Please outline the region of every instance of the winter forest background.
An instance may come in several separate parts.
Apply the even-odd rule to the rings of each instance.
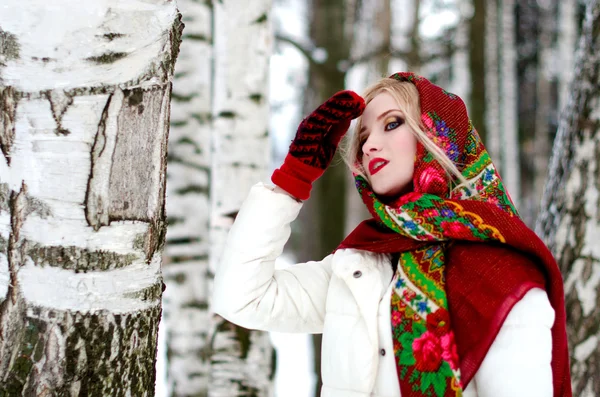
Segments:
[[[395,71],[409,70],[422,74],[463,99],[523,218],[546,241],[559,262],[565,283],[574,396],[600,396],[600,42],[600,0],[87,0],[3,0],[0,4],[0,350],[0,396],[62,395],[69,396],[315,396],[319,386],[319,336],[266,334],[236,327],[211,313],[211,282],[228,230],[250,186],[269,179],[270,172],[281,163],[301,118],[336,91],[347,88],[361,93],[368,84]],[[293,228],[292,238],[278,266],[325,257],[352,228],[367,216],[344,165],[339,161],[319,180]]]

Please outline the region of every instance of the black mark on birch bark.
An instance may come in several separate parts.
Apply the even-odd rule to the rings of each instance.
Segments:
[[[127,56],[127,53],[121,52],[107,52],[98,56],[94,56],[86,58],[86,60],[97,64],[108,64],[113,63]]]
[[[42,61],[43,63],[47,63],[52,60],[56,60],[48,57],[41,57],[43,58],[35,57],[30,58],[35,61]]]
[[[105,271],[127,267],[140,257],[134,254],[119,254],[114,252],[98,250],[94,251],[72,246],[44,246],[27,242],[23,251],[37,266],[46,266],[57,267],[68,270],[72,270],[77,273],[91,271]]]
[[[106,39],[108,41],[112,41],[118,38],[121,38],[126,36],[125,34],[117,33],[108,33],[101,36]]]
[[[252,22],[254,24],[260,24],[264,23],[268,20],[268,16],[267,13],[263,13],[262,15],[257,18],[257,19]]]
[[[126,92],[125,97],[126,97],[128,101],[128,105],[132,107],[139,106],[137,105],[141,104],[144,98],[144,94],[143,89],[139,88],[134,88],[136,89],[129,90]]]
[[[141,115],[144,111],[145,108],[143,103],[144,97],[144,90],[141,88],[136,88],[126,92],[126,98],[129,106],[136,109],[138,115]]]
[[[223,111],[219,113],[218,117],[220,117],[228,119],[232,119],[236,117],[236,114],[232,111]]]
[[[182,36],[186,41],[195,40],[193,41],[209,42],[210,38],[207,36],[203,34],[186,34]]]
[[[173,92],[172,96],[172,100],[175,102],[179,102],[184,103],[190,102],[195,98],[199,96],[199,94],[197,93],[193,93],[186,95],[178,94]]]
[[[62,90],[50,90],[45,92],[45,95],[48,100],[50,104],[51,109],[56,125],[55,133],[58,135],[69,135],[70,131],[62,127],[62,119],[68,108],[70,106],[73,104],[73,96],[69,95],[69,94]]]
[[[10,165],[10,151],[14,142],[15,132],[15,117],[17,104],[18,102],[15,91],[12,87],[0,88],[0,148],[6,159],[8,164]]]
[[[263,95],[259,93],[257,93],[249,96],[249,97],[252,101],[258,105],[261,104],[263,97]]]
[[[0,66],[3,60],[7,60],[18,59],[20,55],[20,44],[18,43],[17,36],[9,32],[5,31],[0,28]]]

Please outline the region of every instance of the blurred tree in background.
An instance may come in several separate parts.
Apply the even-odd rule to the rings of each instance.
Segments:
[[[190,0],[177,0],[186,27],[182,39],[179,62],[176,66],[172,94],[167,176],[167,203],[168,224],[163,265],[163,272],[166,288],[163,294],[163,314],[160,328],[166,342],[167,393],[171,396],[205,395],[208,389],[209,369],[209,358],[206,353],[210,328],[208,285],[210,280],[208,271],[210,198],[209,193],[210,171],[210,144],[213,80],[212,71],[213,49],[212,24],[212,8],[209,3]]]
[[[161,332],[165,333],[166,351],[166,385],[164,393],[170,396],[266,396],[271,394],[274,365],[274,353],[268,333],[244,329],[210,313],[210,296],[214,269],[220,258],[228,231],[242,202],[251,186],[265,177],[269,159],[268,125],[268,68],[272,45],[271,0],[253,1],[253,7],[240,7],[236,1],[212,1],[178,0],[187,29],[183,37],[182,61],[175,70],[172,107],[171,132],[169,147],[167,185],[168,228],[164,271],[166,288]]]

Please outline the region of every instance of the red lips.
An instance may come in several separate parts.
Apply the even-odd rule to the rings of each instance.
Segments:
[[[369,172],[371,176],[375,174],[379,171],[386,165],[390,162],[382,158],[373,158],[369,163]]]

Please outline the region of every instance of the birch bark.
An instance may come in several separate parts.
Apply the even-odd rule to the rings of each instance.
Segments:
[[[501,155],[500,112],[500,105],[498,93],[500,89],[499,84],[498,33],[498,0],[490,0],[485,6],[485,66],[485,96],[486,100],[485,113],[487,138],[486,147],[497,168],[502,170],[503,159]]]
[[[421,0],[412,0],[412,8],[410,8],[412,15],[411,19],[412,23],[408,38],[410,43],[410,49],[407,54],[406,58],[407,66],[407,70],[412,71],[417,74],[421,73],[422,64],[421,53],[421,40],[419,31],[420,21]]]
[[[473,14],[469,22],[469,33],[468,44],[470,48],[469,53],[469,66],[472,84],[469,99],[469,113],[475,127],[484,142],[487,142],[487,126],[485,122],[487,88],[485,83],[486,73],[485,61],[486,35],[487,22],[486,17],[487,0],[473,0]]]
[[[377,0],[370,2],[358,2],[356,11],[351,17],[346,18],[352,22],[353,37],[350,52],[354,58],[361,57],[377,48],[382,50],[382,53],[355,66],[348,73],[346,79],[346,88],[355,90],[359,93],[363,92],[366,87],[384,77],[388,77],[392,72],[390,68],[390,54],[392,50],[392,20],[393,14],[391,0]],[[344,235],[348,234],[361,222],[370,216],[356,189],[353,176],[350,172],[346,172],[345,191],[346,210]],[[349,134],[354,133],[351,127]],[[350,8],[350,3],[345,7]],[[356,87],[348,86],[356,84]]]
[[[157,329],[160,318],[162,283],[160,270],[165,231],[164,191],[171,80],[183,26],[174,3],[164,0],[122,2],[114,0],[87,3],[83,8],[78,0],[61,0],[56,2],[4,0],[0,9],[0,258],[0,395],[128,396],[153,396],[154,392]]]
[[[470,24],[473,11],[473,7],[470,0],[461,0],[456,5],[460,18],[457,24],[453,40],[453,45],[455,49],[451,54],[449,59],[450,67],[450,78],[448,90],[467,100],[471,98],[472,84],[472,74],[470,68],[469,55]],[[471,103],[468,103],[469,112],[471,110]]]
[[[571,364],[573,391],[574,396],[590,397],[600,395],[600,381],[597,376],[600,366],[599,330],[600,314],[600,300],[598,294],[600,287],[600,205],[600,57],[600,2],[596,0],[586,1],[586,12],[575,61],[574,79],[570,86],[569,100],[561,117],[550,163],[548,181],[546,185],[536,231],[546,242],[556,257],[564,277],[567,313],[567,331],[571,352]]]
[[[538,1],[539,22],[538,27],[538,61],[536,84],[536,96],[535,123],[533,155],[533,188],[532,197],[527,204],[530,209],[529,216],[534,220],[539,210],[539,203],[543,193],[547,170],[551,144],[549,131],[550,127],[549,123],[552,106],[552,91],[551,87],[552,73],[552,49],[554,4],[552,0]]]
[[[163,312],[161,332],[166,331],[167,381],[169,395],[180,396],[207,395],[208,387],[209,361],[207,351],[207,339],[210,329],[210,316],[208,310],[208,260],[209,244],[208,239],[210,204],[209,199],[212,74],[212,8],[210,2],[191,0],[177,0],[186,25],[173,83],[170,139],[169,139],[166,205],[169,225],[166,237],[163,271],[167,288],[163,295]]]
[[[352,45],[352,31],[344,19],[349,16],[347,0],[333,0],[327,1],[311,0],[309,37],[316,47],[322,49],[326,56],[323,62],[318,62],[313,59],[309,64],[308,79],[304,101],[303,115],[307,115],[334,93],[345,87],[346,73],[340,66],[350,58],[350,49]],[[310,199],[306,201],[297,223],[300,230],[297,237],[298,252],[296,257],[298,261],[320,260],[329,254],[344,238],[346,214],[346,206],[345,195],[348,169],[339,156],[339,150],[338,153],[322,177],[314,183]],[[316,383],[315,396],[319,395],[322,384],[321,375],[321,335],[313,335]]]
[[[268,68],[272,45],[271,0],[257,0],[242,8],[236,0],[225,0],[220,2],[214,2],[214,37],[215,65],[213,119],[213,132],[211,140],[211,179],[210,242],[209,261],[212,270],[218,265],[228,231],[237,212],[251,187],[258,181],[266,179],[270,152],[268,136]],[[209,396],[271,396],[274,371],[273,350],[267,333],[247,330],[236,326],[216,317],[211,340],[211,370],[209,386]]]
[[[555,53],[556,64],[560,65],[558,70],[554,70],[558,77],[559,87],[559,104],[558,108],[561,112],[566,104],[569,94],[569,85],[573,79],[574,61],[574,55],[577,44],[578,32],[577,16],[578,4],[578,0],[562,0],[557,2],[558,12],[558,50],[556,55]]]
[[[501,106],[500,129],[502,138],[501,147],[503,161],[502,166],[502,175],[511,199],[518,208],[520,197],[520,165],[519,130],[517,106],[517,86],[518,82],[516,70],[516,62],[515,15],[515,0],[501,0],[501,20],[502,24],[501,47],[501,67],[500,102]]]

